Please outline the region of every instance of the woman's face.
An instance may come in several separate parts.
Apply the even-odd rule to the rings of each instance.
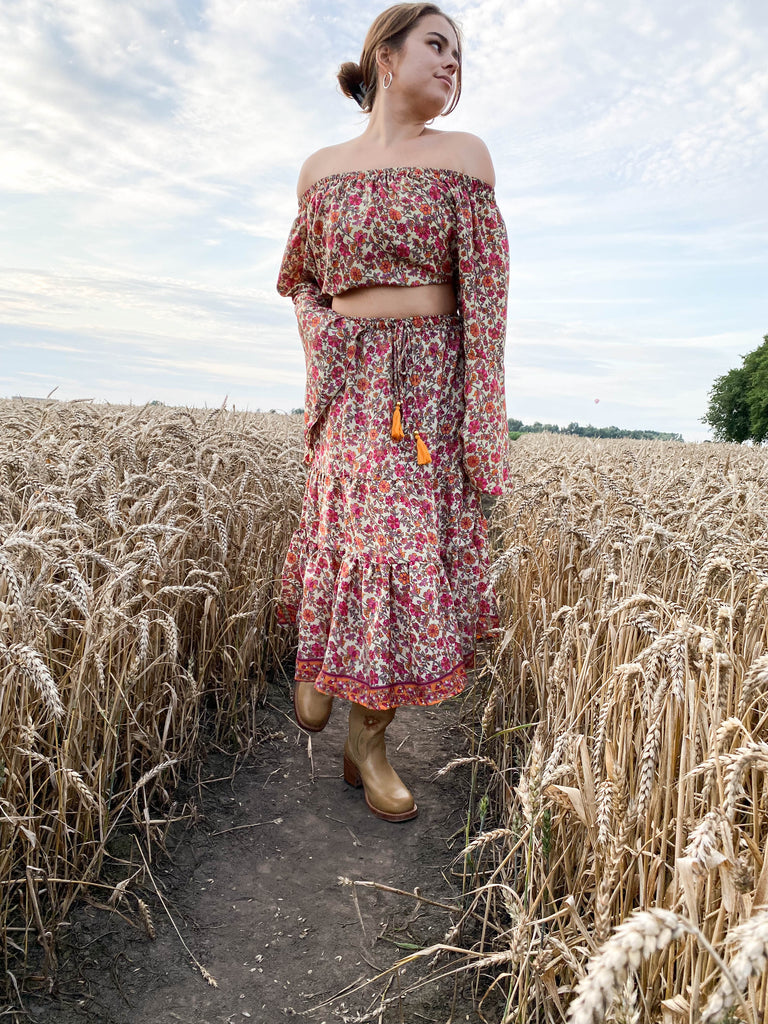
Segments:
[[[455,76],[459,66],[458,41],[455,32],[447,20],[439,15],[430,14],[423,17],[413,28],[408,35],[401,50],[391,54],[390,64],[393,75],[392,89],[394,94],[412,96],[419,106],[426,106],[435,113],[439,113],[448,103],[455,87]]]

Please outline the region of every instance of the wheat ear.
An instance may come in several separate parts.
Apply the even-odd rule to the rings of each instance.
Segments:
[[[576,999],[569,1005],[568,1018],[571,1024],[595,1024],[603,1020],[617,994],[618,988],[625,982],[629,969],[639,967],[643,960],[693,930],[693,926],[675,913],[657,908],[636,912],[619,926],[597,955],[589,961],[587,973],[578,984]]]
[[[765,971],[768,964],[768,911],[762,911],[753,915],[749,920],[733,929],[729,936],[736,946],[738,951],[730,961],[729,968],[737,987],[737,990],[726,978],[710,996],[702,1012],[701,1024],[710,1024],[721,1019],[730,1008],[740,1001],[739,996],[744,994],[750,979],[758,977]]]

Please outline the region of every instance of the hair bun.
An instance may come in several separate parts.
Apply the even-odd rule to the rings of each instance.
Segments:
[[[359,106],[364,107],[366,92],[366,86],[362,70],[359,64],[355,62],[345,62],[340,66],[337,77],[343,93],[357,102]]]

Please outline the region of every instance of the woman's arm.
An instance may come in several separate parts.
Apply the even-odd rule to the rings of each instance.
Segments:
[[[467,181],[456,191],[457,241],[457,291],[463,323],[463,340],[465,363],[464,398],[465,411],[461,430],[465,471],[478,491],[490,495],[502,495],[509,487],[508,447],[509,443],[504,384],[504,356],[509,262],[506,229],[493,193],[482,181]]]

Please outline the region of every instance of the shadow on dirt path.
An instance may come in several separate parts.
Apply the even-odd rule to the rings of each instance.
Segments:
[[[434,981],[401,999],[397,995],[429,973],[424,959],[354,992],[340,993],[373,977],[410,952],[441,941],[457,916],[407,897],[371,888],[339,884],[339,877],[382,883],[450,905],[461,899],[461,868],[450,866],[463,846],[469,778],[463,769],[430,781],[438,769],[465,751],[466,743],[460,722],[461,698],[435,708],[401,708],[388,732],[389,757],[414,791],[420,815],[410,823],[390,824],[370,815],[361,792],[342,782],[342,755],[348,704],[337,700],[328,728],[310,739],[293,722],[287,684],[274,685],[261,724],[268,736],[233,773],[233,761],[217,755],[204,765],[207,778],[230,775],[202,787],[202,819],[196,827],[169,833],[169,860],[161,856],[151,871],[185,942],[219,987],[208,985],[192,964],[151,886],[145,885],[141,894],[151,909],[158,938],[153,943],[113,915],[86,906],[73,915],[60,959],[59,985],[56,997],[25,999],[26,1014],[17,1019],[47,1024],[232,1024],[249,1020],[265,1024],[296,1015],[313,1024],[370,1020],[378,1024],[481,1021],[473,1006],[468,974]],[[452,965],[441,958],[432,970],[433,974]]]

